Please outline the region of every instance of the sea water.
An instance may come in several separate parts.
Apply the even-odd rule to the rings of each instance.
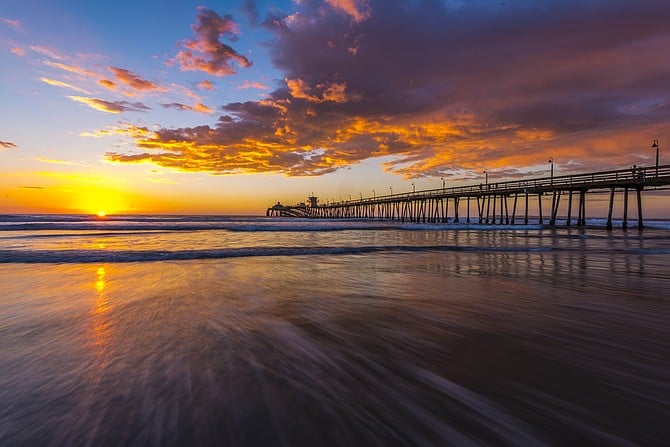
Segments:
[[[0,445],[286,445],[456,445],[664,445],[670,437],[670,330],[670,224],[650,221],[643,232],[586,228],[550,228],[537,225],[501,226],[197,216],[118,216],[101,219],[84,216],[0,216]]]

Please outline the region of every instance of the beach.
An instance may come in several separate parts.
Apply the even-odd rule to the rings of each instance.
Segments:
[[[99,219],[32,217],[4,219],[0,224],[0,445],[661,445],[667,441],[667,421],[670,416],[670,334],[666,326],[670,318],[670,231],[664,222],[648,224],[644,232],[531,226],[402,225],[380,222],[346,221],[342,222],[233,217],[143,217]]]

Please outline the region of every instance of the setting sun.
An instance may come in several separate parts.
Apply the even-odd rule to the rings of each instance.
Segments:
[[[105,211],[101,211],[103,210],[97,212],[97,216],[101,218],[106,217],[106,215]]]

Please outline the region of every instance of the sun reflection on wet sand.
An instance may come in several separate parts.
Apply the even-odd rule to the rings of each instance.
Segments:
[[[92,320],[91,343],[95,357],[92,381],[98,381],[103,370],[108,363],[107,352],[111,340],[109,314],[111,307],[106,295],[107,283],[106,279],[107,271],[106,266],[101,266],[96,269],[96,280],[94,286],[96,293],[95,306],[92,311]]]

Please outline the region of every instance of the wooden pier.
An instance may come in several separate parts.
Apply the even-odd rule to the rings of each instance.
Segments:
[[[634,192],[637,203],[637,228],[643,229],[642,191],[667,189],[670,184],[670,165],[634,168],[578,174],[547,177],[426,190],[372,197],[329,203],[318,203],[317,197],[309,197],[309,203],[288,206],[278,203],[267,209],[266,216],[332,219],[369,219],[431,223],[473,223],[503,225],[529,224],[529,216],[532,211],[529,198],[536,199],[537,212],[535,216],[540,224],[557,225],[562,199],[565,204],[563,218],[566,226],[586,226],[586,212],[587,194],[598,194],[609,193],[609,203],[606,228],[611,231],[615,194],[623,193],[623,209],[622,228],[627,230],[629,217],[628,213],[629,193]],[[549,215],[545,217],[543,210],[543,201],[551,203]]]

